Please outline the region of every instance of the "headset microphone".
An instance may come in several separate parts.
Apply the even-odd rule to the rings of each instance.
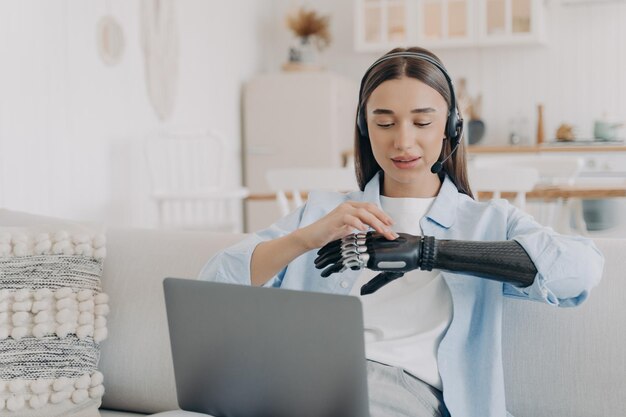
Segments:
[[[452,150],[449,155],[445,157],[442,161],[438,161],[433,164],[431,168],[431,173],[436,174],[437,174],[442,170],[443,166],[443,165],[454,153],[458,147],[460,141],[457,140]]]
[[[431,173],[436,174],[437,174],[442,170],[443,166],[443,162],[439,161],[437,161],[431,168]]]

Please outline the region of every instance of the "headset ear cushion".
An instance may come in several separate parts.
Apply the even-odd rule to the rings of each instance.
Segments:
[[[459,117],[457,112],[453,112],[449,117],[446,126],[446,130],[447,136],[451,141],[452,145],[459,141],[460,141],[462,133],[463,127],[463,121]]]

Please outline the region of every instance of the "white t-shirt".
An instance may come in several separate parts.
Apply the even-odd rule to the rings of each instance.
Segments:
[[[437,348],[451,321],[453,312],[450,292],[439,271],[410,271],[400,278],[384,286],[373,294],[360,296],[360,287],[377,275],[378,271],[364,270],[359,277],[351,291],[352,295],[359,296],[362,302],[364,315],[366,357],[371,360],[399,367],[441,391],[442,385],[437,363]],[[430,207],[435,198],[392,198],[381,196],[382,209],[394,220],[393,231],[418,235],[423,235],[419,222]]]

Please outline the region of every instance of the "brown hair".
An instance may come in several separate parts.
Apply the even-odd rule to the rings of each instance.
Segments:
[[[383,82],[392,79],[398,79],[404,76],[414,78],[426,84],[441,94],[450,108],[451,104],[451,95],[448,83],[441,70],[431,63],[424,60],[401,56],[382,61],[370,70],[362,81],[362,89],[357,109],[357,120],[360,108],[365,118],[366,105],[372,92]],[[372,150],[368,135],[362,135],[357,126],[358,119],[355,124],[355,169],[357,179],[360,189],[364,190],[365,186],[381,168],[375,159]],[[459,191],[473,198],[468,181],[466,152],[464,142],[461,137],[457,150],[443,165],[443,169],[439,175],[443,179],[444,173],[448,175]],[[399,52],[414,52],[428,55],[441,64],[440,59],[433,53],[425,49],[417,47],[410,48],[396,48],[390,51],[386,55]],[[440,160],[452,151],[451,140],[446,140],[443,145]]]

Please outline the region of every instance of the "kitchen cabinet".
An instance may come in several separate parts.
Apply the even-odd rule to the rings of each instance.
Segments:
[[[543,0],[355,0],[355,50],[366,52],[384,52],[398,46],[402,47],[417,45],[432,49],[441,48],[540,43],[545,40],[545,6]]]
[[[409,41],[413,36],[408,34],[410,23],[409,17],[415,13],[415,1],[401,0],[356,0],[355,7],[355,26],[356,30],[355,43],[356,49],[360,51],[377,51],[390,49],[397,46],[407,46]]]
[[[477,41],[481,45],[501,45],[539,43],[545,41],[545,7],[542,0],[479,0],[478,27]]]
[[[585,161],[580,175],[584,177],[611,177],[626,178],[626,146],[622,143],[611,144],[583,145],[573,143],[565,144],[534,146],[485,146],[477,145],[468,147],[468,159],[473,160],[481,158],[496,158],[500,156],[509,157],[534,155],[539,158],[543,156],[567,158],[581,158]]]
[[[472,24],[474,13],[474,2],[467,0],[425,0],[418,2],[417,21],[416,28],[418,45],[423,45],[429,48],[446,47],[471,46],[475,38],[475,28]]]

